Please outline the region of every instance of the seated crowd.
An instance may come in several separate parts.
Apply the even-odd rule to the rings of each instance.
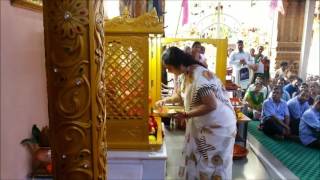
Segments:
[[[306,146],[320,149],[320,81],[320,77],[316,76],[309,77],[305,82],[297,76],[291,74],[288,78],[281,70],[277,70],[275,76],[272,80],[268,81],[266,77],[262,76],[257,76],[254,82],[250,85],[248,87],[243,98],[244,108],[244,113],[252,119],[260,121],[260,125],[258,128],[263,131],[266,135],[280,139],[289,139],[299,141]]]
[[[259,129],[263,131],[266,135],[283,139],[286,138],[302,142],[305,146],[320,148],[320,76],[311,76],[307,78],[305,82],[293,72],[289,70],[288,63],[284,61],[280,63],[280,68],[276,70],[274,77],[270,78],[270,61],[267,56],[263,56],[264,46],[258,46],[256,54],[254,48],[250,48],[250,53],[247,53],[243,50],[244,44],[241,39],[237,43],[239,49],[232,52],[229,57],[229,65],[232,65],[234,81],[244,92],[243,101],[244,106],[243,111],[246,115],[252,119],[260,121]]]
[[[249,54],[243,51],[243,41],[238,40],[238,51],[233,51],[229,57],[229,65],[233,65],[234,81],[244,92],[243,101],[244,106],[243,111],[251,119],[260,121],[259,129],[263,131],[266,135],[282,139],[286,138],[299,141],[304,145],[320,149],[320,76],[313,76],[307,77],[305,83],[301,78],[289,71],[287,62],[281,62],[279,70],[277,69],[273,78],[270,77],[270,60],[263,54],[264,46],[259,46],[257,55],[252,47]],[[208,67],[204,55],[205,49],[199,42],[195,42],[191,47],[185,48],[185,53],[189,53],[205,67]],[[175,88],[179,82],[176,76],[175,77]],[[242,69],[247,67],[247,70]]]

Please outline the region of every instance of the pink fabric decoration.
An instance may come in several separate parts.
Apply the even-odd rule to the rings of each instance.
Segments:
[[[182,21],[182,25],[184,25],[188,23],[189,15],[189,9],[188,0],[182,0],[183,15]]]
[[[282,15],[286,13],[285,12],[283,6],[282,0],[271,0],[270,3],[270,7],[272,12],[277,11],[281,13]]]

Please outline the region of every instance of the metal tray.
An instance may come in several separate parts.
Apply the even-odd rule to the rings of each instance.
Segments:
[[[153,109],[153,114],[154,116],[165,117],[170,117],[180,112],[184,112],[184,108],[181,106],[164,106],[160,108]]]

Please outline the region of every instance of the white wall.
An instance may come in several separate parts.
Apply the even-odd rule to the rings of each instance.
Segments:
[[[1,119],[0,123],[1,143],[1,172],[0,179],[26,179],[26,176],[29,172],[29,165],[30,155],[26,148],[21,145],[20,141],[25,138],[30,137],[32,124],[36,124],[40,127],[48,124],[47,96],[45,66],[42,13],[35,12],[10,6],[10,0],[1,0],[1,67]]]

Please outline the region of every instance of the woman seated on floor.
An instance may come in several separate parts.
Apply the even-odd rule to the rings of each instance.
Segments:
[[[261,82],[262,86],[262,89],[261,87],[260,92],[262,92],[264,96],[264,99],[266,99],[269,93],[270,89],[270,87],[269,89],[266,85],[265,87],[264,81],[265,82],[263,78],[264,77],[258,76],[257,76],[255,81],[253,82],[256,82],[251,84],[250,85],[247,90],[248,91],[254,91],[255,87],[255,83],[258,82]]]
[[[265,134],[268,135],[281,138],[282,139],[286,136],[290,135],[289,118],[289,113],[287,105],[285,101],[281,100],[281,95],[282,97],[283,90],[281,86],[275,86],[273,90],[272,96],[265,100],[262,107],[262,129]]]
[[[287,103],[290,116],[290,122],[291,134],[296,136],[296,138],[299,134],[299,127],[300,119],[305,111],[308,109],[309,109],[308,98],[309,100],[309,92],[307,89],[303,89],[305,90],[300,91],[298,95],[295,97],[289,100]]]
[[[264,95],[261,91],[261,90],[263,86],[262,81],[257,81],[256,80],[255,85],[253,90],[248,90],[245,95],[244,98],[244,102],[247,106],[247,112],[246,114],[251,118],[256,119],[260,119],[261,112],[262,108],[262,104],[265,98],[264,99]]]
[[[302,143],[306,146],[320,149],[320,95],[318,95],[315,99],[314,104],[305,112],[301,118],[299,128],[299,136]]]

